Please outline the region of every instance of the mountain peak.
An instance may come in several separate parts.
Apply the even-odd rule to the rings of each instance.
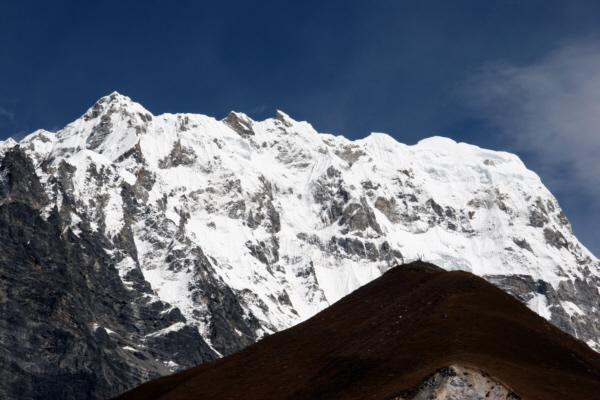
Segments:
[[[104,115],[111,114],[117,111],[124,111],[126,110],[130,113],[140,113],[144,115],[153,115],[141,105],[127,96],[121,94],[118,92],[114,91],[108,95],[104,96],[97,100],[95,104],[83,114],[83,119],[87,121],[101,117]]]
[[[133,147],[139,140],[139,136],[148,130],[149,123],[153,120],[154,116],[140,104],[131,100],[130,98],[115,91],[108,95],[102,97],[79,118],[57,133],[57,141],[55,150],[62,154],[77,150],[92,150],[105,156],[110,160],[114,160]]]
[[[432,136],[427,138],[421,139],[418,143],[420,146],[430,148],[446,148],[454,146],[458,143],[451,138],[439,136]]]
[[[255,134],[254,133],[252,126],[254,122],[250,117],[245,114],[240,112],[231,111],[223,120],[223,122],[236,132],[243,137],[251,136]]]
[[[285,126],[289,127],[295,122],[289,115],[284,112],[280,110],[276,110],[275,116],[274,119],[275,119],[282,122]]]
[[[1,157],[8,151],[14,147],[18,144],[15,140],[10,137],[3,141],[0,141],[0,157]]]

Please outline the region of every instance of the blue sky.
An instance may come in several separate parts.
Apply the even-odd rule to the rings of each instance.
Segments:
[[[273,115],[275,109],[282,109],[296,119],[310,121],[319,131],[343,134],[356,139],[374,131],[389,133],[402,142],[410,144],[430,135],[443,135],[485,147],[515,152],[537,172],[558,198],[583,243],[600,255],[600,235],[596,226],[600,218],[600,179],[595,160],[600,148],[600,92],[600,2],[592,1],[350,1],[150,1],[87,1],[4,1],[0,3],[0,137],[19,137],[37,128],[57,129],[79,116],[98,98],[115,90],[132,97],[155,114],[165,112],[196,112],[222,117],[231,109],[243,111],[257,120]]]

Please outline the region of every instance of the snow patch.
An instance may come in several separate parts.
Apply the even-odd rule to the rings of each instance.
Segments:
[[[527,305],[530,309],[538,314],[544,318],[550,320],[552,315],[550,309],[547,304],[547,300],[545,295],[537,293],[527,302]]]
[[[566,313],[571,317],[575,315],[585,315],[585,314],[577,305],[572,302],[568,301],[562,301],[561,304]]]
[[[182,322],[178,322],[174,324],[173,324],[168,327],[152,333],[145,336],[148,337],[155,337],[167,335],[169,333],[178,331],[182,329],[186,326],[186,324]]]

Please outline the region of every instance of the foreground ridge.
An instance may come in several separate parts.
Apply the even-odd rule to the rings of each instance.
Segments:
[[[446,272],[430,264],[415,262],[391,270],[379,278],[354,292],[304,323],[266,338],[240,352],[180,373],[153,381],[121,396],[119,400],[154,399],[322,399],[468,399],[595,399],[600,389],[600,356],[585,345],[548,323],[512,297],[480,278],[465,272]]]

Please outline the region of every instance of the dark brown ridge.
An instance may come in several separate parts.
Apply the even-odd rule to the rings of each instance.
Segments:
[[[415,386],[439,369],[454,364],[480,369],[505,384],[523,399],[566,400],[600,399],[600,356],[581,342],[556,328],[512,297],[479,277],[466,272],[447,272],[424,262],[413,262],[393,269],[301,324],[273,335],[231,356],[147,383],[121,396],[121,400],[148,399],[222,400],[285,399],[296,400],[319,399],[389,399]]]

